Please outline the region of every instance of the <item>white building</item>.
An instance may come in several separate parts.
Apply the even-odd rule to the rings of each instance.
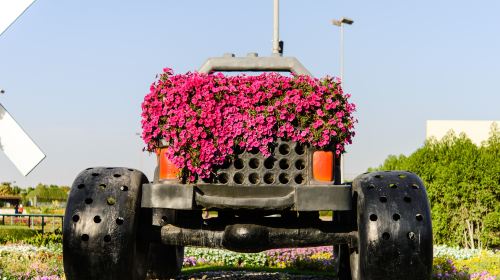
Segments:
[[[488,140],[493,123],[500,124],[500,121],[495,121],[491,120],[487,121],[454,120],[428,120],[426,124],[426,139],[433,137],[437,138],[439,140],[444,136],[452,129],[458,136],[461,133],[465,133],[476,145],[480,145],[482,141]]]

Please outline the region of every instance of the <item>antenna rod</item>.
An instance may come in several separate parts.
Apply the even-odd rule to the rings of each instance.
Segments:
[[[279,0],[274,0],[274,23],[273,42],[273,55],[281,55],[279,43]]]

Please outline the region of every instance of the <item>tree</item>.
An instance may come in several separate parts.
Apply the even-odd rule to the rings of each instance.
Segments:
[[[458,136],[451,132],[446,135],[442,140],[431,139],[425,142],[424,146],[407,157],[403,155],[398,156],[390,155],[382,165],[377,168],[370,168],[370,170],[407,170],[415,173],[421,177],[426,186],[431,206],[435,242],[474,248],[479,247],[500,247],[500,131],[495,124],[491,127],[490,137],[478,147],[472,141],[462,134]]]

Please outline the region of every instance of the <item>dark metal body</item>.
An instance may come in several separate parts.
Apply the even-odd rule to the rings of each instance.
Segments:
[[[263,186],[259,187],[243,186],[213,185],[190,185],[159,183],[153,183],[143,185],[142,207],[147,208],[166,208],[182,210],[189,210],[205,208],[229,209],[280,210],[307,211],[331,210],[342,211],[351,210],[351,185],[322,185],[300,186]]]
[[[255,252],[274,248],[334,245],[340,280],[355,279],[429,279],[432,265],[432,232],[429,207],[425,189],[420,179],[412,173],[399,171],[369,173],[358,176],[351,185],[342,185],[340,175],[340,158],[335,159],[334,181],[330,184],[314,181],[312,174],[312,149],[295,143],[278,140],[271,148],[272,157],[266,158],[257,151],[237,151],[233,160],[215,170],[213,177],[190,184],[182,184],[176,181],[160,181],[156,170],[154,182],[150,183],[140,171],[124,168],[95,168],[86,170],[79,174],[72,187],[65,216],[63,243],[65,272],[68,279],[169,279],[179,273],[182,263],[184,246],[198,246],[227,249],[240,252]],[[244,58],[226,57],[209,59],[199,71],[206,73],[217,71],[287,71],[307,75],[311,75],[295,58],[273,57],[260,58],[255,55]],[[333,210],[333,221],[321,221],[318,210]],[[218,218],[203,219],[201,209],[218,210]]]

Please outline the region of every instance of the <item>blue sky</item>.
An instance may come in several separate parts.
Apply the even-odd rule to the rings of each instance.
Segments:
[[[197,69],[208,57],[230,52],[242,55],[252,51],[267,56],[271,51],[272,29],[272,0],[242,1],[93,1],[38,0],[16,23],[0,37],[0,87],[7,91],[0,101],[47,154],[47,158],[26,178],[22,177],[4,155],[0,153],[0,181],[14,181],[21,186],[33,185],[39,182],[69,185],[80,170],[90,166],[127,166],[142,169],[151,179],[155,160],[142,151],[143,143],[136,133],[140,131],[140,104],[156,74],[166,65],[178,73]],[[339,75],[339,29],[330,23],[331,19],[346,16],[355,20],[354,25],[345,28],[345,90],[352,94],[352,101],[357,104],[357,135],[346,156],[346,176],[351,177],[381,163],[390,154],[409,154],[422,145],[425,137],[425,121],[429,119],[500,120],[500,2],[496,1],[314,1],[285,1],[281,0],[281,39],[285,41],[285,55],[297,57],[315,76]]]

